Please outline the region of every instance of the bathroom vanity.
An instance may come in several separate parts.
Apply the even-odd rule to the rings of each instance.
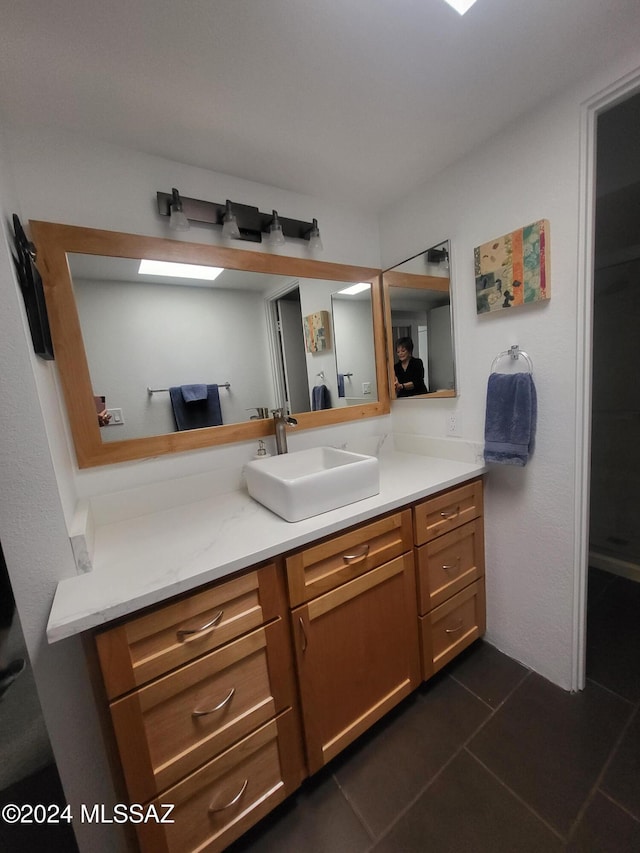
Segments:
[[[391,709],[485,631],[482,465],[392,451],[380,458],[380,494],[304,521],[289,524],[239,492],[110,523],[97,527],[93,571],[60,583],[47,632],[51,641],[82,632],[99,665],[97,694],[107,713],[108,735],[113,739],[116,783],[122,776],[122,796],[163,813],[171,806],[172,825],[146,821],[137,826],[137,842],[142,852],[222,850]]]

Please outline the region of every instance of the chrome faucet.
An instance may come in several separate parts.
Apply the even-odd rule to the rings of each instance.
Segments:
[[[275,427],[275,434],[277,454],[279,455],[287,453],[287,449],[286,426],[297,426],[297,420],[290,416],[285,415],[283,407],[272,411]]]

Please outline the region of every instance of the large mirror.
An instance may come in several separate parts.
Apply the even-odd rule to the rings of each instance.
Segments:
[[[444,241],[392,268],[383,272],[387,350],[389,354],[389,387],[392,400],[425,399],[456,396],[456,388],[450,281],[450,249],[448,241]]]
[[[385,371],[381,289],[378,270],[39,222],[30,223],[45,289],[56,360],[80,468],[266,436],[273,432],[271,409],[282,407],[295,416],[301,429],[379,415],[390,411]],[[187,264],[177,277],[158,270],[140,273],[141,259]],[[191,405],[188,395],[204,392],[206,400]],[[207,268],[195,278],[185,278],[197,265]],[[213,268],[222,270],[214,280],[201,278]],[[346,292],[354,283],[362,286],[358,295]],[[96,416],[103,407],[112,417]]]

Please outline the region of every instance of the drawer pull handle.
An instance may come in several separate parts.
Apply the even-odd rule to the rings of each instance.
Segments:
[[[182,642],[188,636],[199,634],[217,626],[223,617],[224,610],[219,610],[211,620],[201,627],[192,629],[179,629],[177,632],[178,639]]]
[[[237,803],[241,798],[245,792],[249,782],[249,780],[247,777],[242,785],[241,789],[239,791],[226,805],[219,807],[214,807],[213,802],[210,805],[208,811],[213,814],[216,813],[221,812],[231,807]]]
[[[460,506],[457,506],[456,511],[441,511],[440,516],[444,519],[454,518],[460,514]]]
[[[461,619],[460,618],[459,623],[456,627],[452,628],[445,628],[445,632],[446,634],[450,634],[458,632],[463,626],[463,620]]]
[[[358,552],[351,554],[347,554],[343,555],[343,559],[345,563],[349,564],[353,562],[367,557],[369,552],[369,544],[365,543]]]
[[[450,571],[454,571],[458,572],[460,567],[460,556],[457,556],[455,564],[443,564],[442,569],[448,572]]]
[[[235,693],[235,688],[231,688],[229,692],[225,698],[217,705],[212,708],[207,710],[203,710],[195,709],[192,713],[192,717],[197,717],[209,715],[215,712],[220,710],[228,704],[231,700]]]
[[[299,617],[299,622],[301,630],[302,636],[302,652],[306,651],[308,643],[305,629],[304,624],[302,617]]]

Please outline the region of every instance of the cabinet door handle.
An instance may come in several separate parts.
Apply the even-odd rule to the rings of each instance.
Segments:
[[[246,778],[239,791],[228,803],[223,806],[219,807],[214,807],[213,802],[209,805],[208,812],[214,814],[212,813],[216,813],[221,812],[231,807],[237,803],[245,792],[250,779]]]
[[[366,558],[369,552],[369,544],[365,543],[358,551],[352,554],[347,554],[343,555],[343,559],[345,563],[349,564],[353,562],[361,559]]]
[[[302,652],[306,651],[308,643],[303,619],[299,616],[299,623],[301,631],[302,637],[302,642],[301,646]]]
[[[211,620],[201,627],[192,629],[178,629],[177,633],[177,637],[180,642],[184,641],[186,637],[199,634],[217,626],[223,617],[224,611],[220,609]]]
[[[229,692],[225,698],[218,704],[212,708],[207,710],[194,709],[192,713],[192,717],[197,717],[209,715],[215,712],[220,710],[228,704],[231,700],[235,693],[235,688],[231,688]]]
[[[440,514],[441,518],[445,519],[454,518],[460,514],[460,506],[457,506],[456,511],[441,511]]]
[[[450,634],[458,632],[462,628],[463,624],[463,620],[461,619],[460,618],[459,623],[456,627],[452,628],[445,628],[445,632],[446,634]]]
[[[457,556],[455,564],[443,564],[442,569],[448,572],[451,571],[459,571],[460,565],[460,556]]]

